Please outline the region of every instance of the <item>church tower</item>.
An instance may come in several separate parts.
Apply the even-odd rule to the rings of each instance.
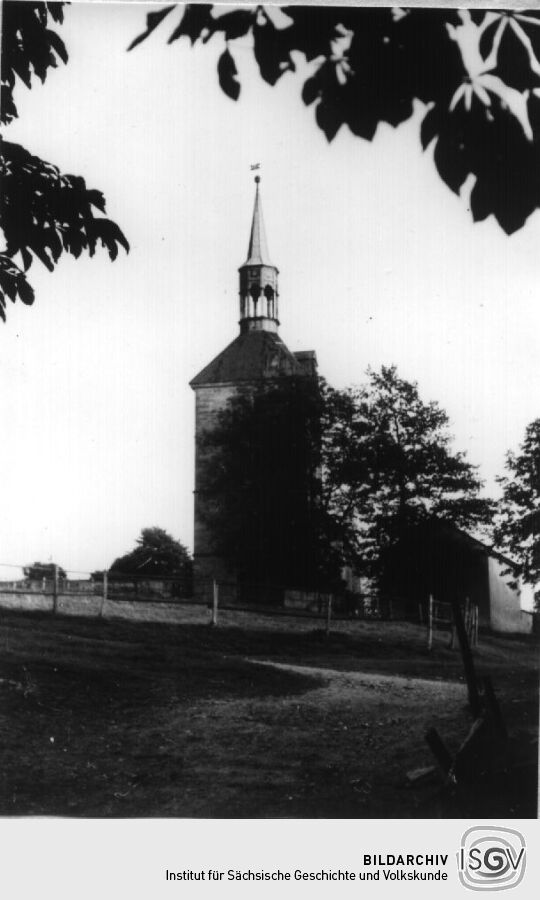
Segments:
[[[315,351],[290,352],[279,335],[279,308],[278,269],[270,260],[265,232],[259,184],[261,179],[257,175],[254,206],[246,261],[239,267],[239,320],[240,334],[189,383],[195,393],[196,407],[195,436],[194,569],[194,594],[199,599],[210,595],[213,580],[236,581],[236,574],[216,550],[215,541],[207,526],[205,511],[207,505],[217,499],[210,496],[208,481],[212,465],[216,463],[216,451],[210,451],[205,447],[204,436],[218,425],[220,415],[239,392],[254,394],[272,382],[279,383],[285,379],[303,377],[315,380],[318,373]]]

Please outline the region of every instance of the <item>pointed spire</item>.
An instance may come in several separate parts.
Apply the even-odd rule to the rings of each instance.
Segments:
[[[266,238],[262,208],[259,190],[260,177],[255,175],[256,192],[247,259],[245,265],[265,265],[272,266],[269,256]]]
[[[255,176],[256,190],[247,261],[239,268],[240,280],[240,324],[241,334],[250,331],[276,331],[279,324],[278,313],[278,269],[270,261],[267,247],[259,188],[260,177]]]

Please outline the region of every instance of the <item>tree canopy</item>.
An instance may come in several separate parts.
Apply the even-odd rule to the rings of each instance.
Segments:
[[[346,390],[333,390],[322,380],[315,391],[308,381],[273,384],[258,393],[237,396],[222,414],[218,426],[203,437],[201,450],[205,458],[205,517],[218,549],[244,578],[296,586],[327,586],[338,582],[340,565],[351,564],[359,572],[378,578],[385,552],[420,522],[437,521],[474,529],[487,522],[492,512],[492,503],[479,495],[483,484],[463,453],[452,451],[447,415],[436,402],[423,402],[416,384],[401,379],[394,367],[382,368],[381,372],[369,372],[367,384]]]
[[[496,532],[496,542],[518,562],[524,580],[536,587],[537,595],[540,588],[540,418],[527,425],[523,442],[517,453],[509,452],[506,459],[507,474],[499,478],[503,493],[498,512]]]
[[[212,543],[217,553],[225,558],[244,581],[292,587],[330,586],[339,581],[338,559],[331,545],[331,523],[320,503],[320,397],[316,383],[303,377],[268,383],[256,392],[249,390],[239,393],[221,414],[218,426],[200,436],[197,450],[204,469],[204,502],[201,506],[201,514],[212,536]]]
[[[0,210],[0,228],[3,234],[3,245],[0,252],[0,317],[5,321],[7,300],[33,304],[34,292],[26,274],[35,257],[52,272],[64,252],[78,258],[84,250],[92,257],[99,245],[106,248],[111,259],[116,259],[120,245],[128,252],[129,245],[119,226],[105,216],[105,199],[100,191],[88,188],[83,177],[61,173],[56,166],[37,157],[21,146],[2,139],[0,143],[0,175],[2,182]],[[62,24],[64,3],[16,2],[3,2],[0,121],[5,126],[18,116],[15,95],[18,82],[31,89],[36,78],[44,82],[51,68],[68,61],[67,51],[61,38],[50,24]]]
[[[159,578],[176,579],[186,586],[191,583],[192,573],[192,562],[190,554],[183,544],[175,539],[164,529],[157,527],[143,528],[134,549],[125,555],[116,559],[112,564],[109,570],[110,578],[118,580],[136,578]]]
[[[53,563],[48,563],[34,562],[34,563],[24,567],[23,569],[23,573],[26,579],[36,581],[41,581],[42,579],[53,580],[55,576],[55,570],[56,570],[58,578],[63,579],[67,577],[66,572],[63,568]]]
[[[244,49],[248,38],[262,78],[271,85],[296,68],[299,53],[311,64],[311,72],[301,88],[303,102],[314,107],[316,123],[330,142],[344,125],[356,136],[372,141],[380,122],[396,127],[411,117],[420,102],[423,107],[420,138],[423,149],[431,148],[439,176],[457,195],[466,184],[472,188],[468,205],[475,222],[493,215],[507,234],[519,229],[540,203],[540,13],[527,10],[483,10],[285,6],[280,8],[258,5],[228,12],[218,5],[187,4],[177,17],[177,3],[148,13],[145,31],[133,40],[130,49],[146,39],[167,16],[171,21],[168,44],[185,37],[192,44],[210,41],[216,34],[221,38],[217,72],[221,88],[234,101],[242,93],[235,58],[236,40]]]
[[[492,511],[492,502],[480,496],[482,484],[475,468],[462,453],[452,451],[448,416],[435,401],[424,402],[420,396],[417,385],[400,378],[395,367],[382,367],[380,372],[369,371],[367,384],[343,391],[327,388],[322,431],[323,504],[339,528],[346,558],[367,574],[377,575],[385,551],[404,536],[411,527],[425,521],[447,522],[462,528],[477,528],[488,521]]]

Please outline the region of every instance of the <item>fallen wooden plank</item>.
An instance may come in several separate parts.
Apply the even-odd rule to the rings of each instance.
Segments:
[[[407,781],[410,785],[414,785],[428,781],[438,772],[438,766],[426,766],[417,768],[406,773],[406,777]]]

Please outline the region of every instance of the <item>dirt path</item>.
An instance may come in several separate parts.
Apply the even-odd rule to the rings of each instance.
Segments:
[[[371,817],[420,815],[426,792],[410,790],[405,777],[407,767],[432,763],[423,735],[435,716],[439,725],[462,715],[465,698],[463,685],[442,681],[342,671],[257,660],[245,660],[257,667],[313,678],[314,687],[296,696],[206,701],[191,712],[187,730],[191,739],[182,759],[187,783],[182,797],[170,798],[170,814],[198,815],[229,816]],[[182,722],[173,714],[166,727],[171,742]]]
[[[413,705],[416,709],[420,701],[429,705],[450,699],[459,700],[462,704],[466,702],[465,685],[454,682],[443,681],[439,679],[428,679],[391,675],[354,672],[346,672],[320,667],[294,665],[265,660],[245,660],[255,665],[270,666],[282,671],[288,671],[307,676],[325,679],[329,683],[323,688],[318,689],[318,702],[329,704],[344,701],[347,691],[354,692],[355,701],[364,705],[373,700],[374,692],[381,695],[385,694],[390,705],[400,704],[404,707]]]
[[[185,626],[88,621],[7,613],[0,624],[0,726],[7,737],[0,751],[0,815],[21,815],[225,817],[464,817],[463,810],[441,806],[440,784],[407,786],[406,771],[433,763],[423,735],[434,725],[455,752],[471,724],[458,656],[441,646],[426,654],[423,632],[397,623],[370,624],[327,638],[303,623],[262,621],[259,628]],[[532,645],[491,638],[480,647],[477,663],[496,675],[496,687],[511,732],[537,729],[537,651]],[[468,817],[535,815],[511,790],[500,809],[479,802],[467,812]]]

